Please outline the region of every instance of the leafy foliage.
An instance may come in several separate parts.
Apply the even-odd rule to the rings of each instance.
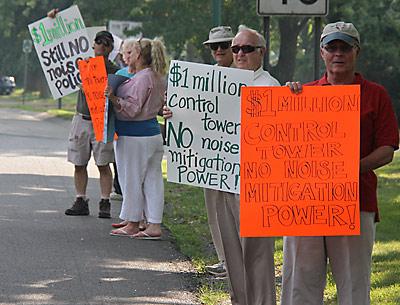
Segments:
[[[22,40],[30,37],[27,28],[28,24],[45,16],[47,11],[54,7],[65,8],[73,4],[78,4],[87,26],[106,25],[109,20],[124,20],[141,21],[143,25],[142,31],[144,36],[151,37],[159,36],[163,37],[171,57],[198,62],[212,63],[211,52],[201,44],[207,39],[209,29],[213,26],[212,13],[212,0],[205,1],[185,0],[122,0],[118,1],[80,0],[41,0],[15,1],[0,0],[0,35],[2,42],[0,49],[1,74],[17,75],[17,84],[22,87],[24,64],[22,46]],[[400,74],[400,52],[398,52],[398,41],[400,41],[400,0],[336,0],[330,2],[329,15],[321,19],[323,24],[339,20],[349,21],[354,23],[361,33],[362,47],[358,68],[367,78],[382,84],[388,89],[400,117],[398,81]],[[271,46],[271,61],[273,65],[270,70],[282,83],[288,80],[298,80],[305,82],[314,79],[313,67],[314,57],[314,26],[313,18],[289,17],[270,17],[271,22],[269,38]],[[231,25],[234,31],[240,23],[261,31],[263,27],[263,18],[256,15],[256,1],[238,0],[221,0],[222,8],[222,24]],[[36,54],[33,52],[28,55],[29,89],[42,89],[47,88]],[[319,72],[323,73],[323,64]]]

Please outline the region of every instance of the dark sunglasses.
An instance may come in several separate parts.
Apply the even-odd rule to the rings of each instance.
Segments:
[[[218,48],[220,48],[224,50],[228,49],[230,47],[231,43],[232,42],[219,42],[217,43],[213,43],[209,44],[210,49],[214,51],[218,50]]]
[[[240,46],[236,45],[231,47],[233,53],[235,54],[239,53],[240,50],[242,50],[242,52],[246,54],[249,53],[253,52],[258,48],[262,48],[262,46],[256,46],[246,45]]]
[[[98,38],[99,39],[95,39],[95,43],[99,45],[102,44],[107,47],[111,46],[110,45],[110,43],[106,40]]]
[[[329,53],[336,53],[339,49],[341,53],[348,53],[352,51],[354,47],[355,46],[347,45],[349,44],[345,44],[343,45],[338,46],[336,45],[325,45],[323,48]]]

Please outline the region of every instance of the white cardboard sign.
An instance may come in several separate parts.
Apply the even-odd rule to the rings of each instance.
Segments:
[[[167,105],[173,112],[173,117],[167,121],[167,155],[168,181],[235,193],[239,193],[240,159],[239,145],[240,141],[240,87],[253,85],[254,71],[243,70],[178,61],[172,61],[170,67],[168,78]]]
[[[28,26],[40,62],[54,100],[79,90],[78,84],[82,84],[77,63],[79,59],[93,56],[92,43],[88,36],[84,22],[77,6],[75,5],[58,13],[55,18],[46,17],[33,23]]]

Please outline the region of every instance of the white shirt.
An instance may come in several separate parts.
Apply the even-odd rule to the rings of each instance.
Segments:
[[[269,72],[265,71],[261,66],[259,69],[254,72],[254,79],[253,86],[281,86],[278,80],[271,76]]]

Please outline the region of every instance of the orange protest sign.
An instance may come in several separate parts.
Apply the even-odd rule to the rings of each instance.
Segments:
[[[359,235],[359,174],[360,90],[358,84],[349,86],[305,86],[301,94],[291,94],[289,87],[243,87],[241,99],[241,123],[240,226],[241,236],[302,236]]]
[[[107,74],[103,55],[86,60],[82,60],[78,62],[83,88],[89,109],[97,142],[103,141],[104,135],[104,128],[105,106],[106,100],[104,93],[107,83]]]

